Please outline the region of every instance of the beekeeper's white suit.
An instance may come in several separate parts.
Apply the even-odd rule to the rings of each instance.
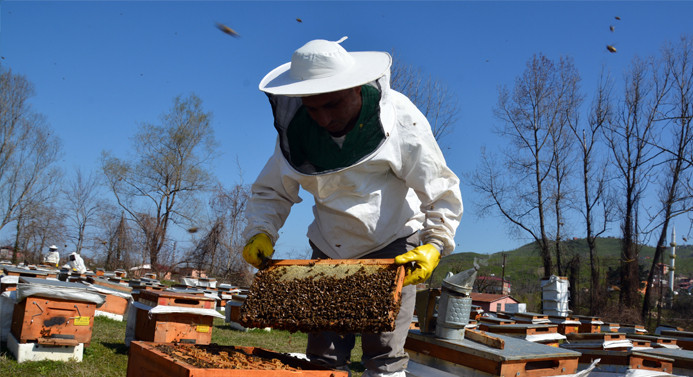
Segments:
[[[76,252],[72,252],[69,256],[68,261],[69,267],[74,271],[81,273],[85,273],[87,270],[84,261],[81,256],[77,253]]]
[[[248,241],[242,253],[247,262],[259,268],[273,254],[273,247],[293,205],[300,202],[299,187],[312,194],[314,219],[307,232],[314,258],[352,259],[359,258],[394,258],[398,265],[416,259],[416,270],[407,273],[395,331],[377,334],[362,334],[361,340],[366,377],[404,377],[408,356],[403,348],[414,310],[415,284],[430,276],[441,255],[449,255],[455,248],[454,236],[463,211],[458,177],[448,168],[426,118],[409,99],[389,87],[390,55],[383,52],[347,52],[339,45],[342,41],[313,40],[296,51],[291,61],[270,72],[260,83],[260,89],[268,94],[278,135],[274,152],[252,187],[252,195],[246,211],[248,223],[243,235]],[[306,353],[311,360],[339,369],[347,369],[354,338],[352,334],[310,333]],[[353,130],[346,134],[332,133],[332,138],[309,126],[319,111],[334,112],[335,117],[344,115],[338,111],[350,105],[338,93],[353,93],[352,87],[361,92],[362,107]],[[332,95],[339,97],[334,104],[321,100]],[[305,105],[319,95],[319,107]],[[325,122],[317,126],[327,129],[336,123]],[[297,158],[296,152],[310,154],[310,158]],[[333,149],[323,154],[325,146]]]
[[[46,263],[52,266],[58,266],[60,257],[59,253],[57,249],[57,246],[53,245],[52,244],[49,248],[49,252],[45,258],[44,259],[44,263]]]

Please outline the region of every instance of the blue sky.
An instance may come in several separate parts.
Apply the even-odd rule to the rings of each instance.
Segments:
[[[446,84],[459,97],[460,109],[459,120],[451,134],[441,143],[449,166],[461,177],[478,166],[480,148],[496,149],[504,143],[491,130],[499,123],[492,115],[499,85],[511,85],[532,55],[540,52],[552,59],[571,55],[581,75],[586,92],[595,86],[602,65],[618,79],[635,55],[643,57],[656,54],[663,43],[692,33],[693,1],[583,1],[579,2],[519,1],[405,1],[294,2],[198,1],[1,1],[0,6],[0,65],[26,77],[35,85],[36,95],[30,100],[35,110],[45,115],[63,145],[62,167],[69,173],[78,166],[84,171],[97,170],[100,153],[106,149],[123,158],[133,153],[131,139],[139,122],[157,123],[159,115],[170,109],[174,96],[194,93],[202,99],[205,109],[213,113],[213,124],[222,154],[215,163],[215,173],[224,185],[253,181],[273,150],[275,138],[269,104],[257,86],[263,75],[289,59],[293,51],[311,39],[337,40],[343,36],[349,37],[342,45],[350,51],[378,50],[395,51],[398,58]],[[509,236],[502,218],[481,218],[475,214],[475,195],[463,179],[461,187],[466,209],[456,237],[459,251],[492,252],[513,249],[531,240]],[[304,202],[294,208],[276,247],[281,257],[306,248],[305,230],[311,219],[312,198],[303,191]],[[216,21],[228,25],[241,35],[237,39],[217,30]],[[689,229],[690,220],[679,219],[676,223],[682,234]],[[606,50],[607,43],[617,47],[615,55]],[[616,236],[618,226],[610,233]]]

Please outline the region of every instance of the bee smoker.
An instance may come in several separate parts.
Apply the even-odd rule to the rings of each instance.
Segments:
[[[460,272],[454,275],[449,276],[443,280],[441,293],[438,305],[438,317],[435,330],[436,337],[453,340],[459,340],[464,339],[464,333],[465,327],[469,322],[472,300],[470,296],[479,266],[475,259],[474,264],[474,268]]]

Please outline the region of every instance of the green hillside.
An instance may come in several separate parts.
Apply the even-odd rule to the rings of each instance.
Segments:
[[[506,254],[505,278],[512,283],[514,292],[520,288],[531,291],[539,288],[539,282],[543,275],[543,266],[535,243],[529,243],[515,250],[490,254],[482,254],[467,252],[455,253],[441,259],[441,263],[435,271],[432,280],[432,286],[437,288],[449,271],[455,273],[472,267],[474,258],[481,260],[487,265],[481,265],[479,276],[485,276],[494,275],[500,278],[503,272],[502,268],[503,254]],[[587,284],[589,277],[589,254],[586,239],[577,239],[564,242],[564,250],[562,254],[562,265],[567,266],[568,262],[577,255],[579,259],[579,279],[580,285]],[[596,240],[601,271],[604,277],[610,268],[615,270],[619,266],[620,246],[620,239],[612,238],[600,238]],[[693,275],[693,245],[685,245],[676,247],[676,277],[689,276]],[[650,246],[643,246],[640,252],[640,263],[644,271],[649,271],[655,249]],[[666,264],[670,263],[669,250],[668,248],[663,259]],[[552,255],[552,260],[555,266],[556,260],[555,251]]]

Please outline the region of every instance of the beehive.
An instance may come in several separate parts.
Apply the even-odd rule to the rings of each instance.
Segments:
[[[448,372],[446,375],[467,376],[492,376],[535,377],[569,375],[574,374],[577,370],[580,353],[573,351],[531,342],[499,334],[490,334],[478,331],[465,331],[465,339],[455,340],[441,339],[431,335],[427,335],[415,330],[410,330],[407,337],[404,347],[410,358],[410,366],[412,362]]]
[[[210,344],[213,326],[213,316],[191,311],[192,312],[155,313],[151,310],[146,310],[138,308],[136,314],[134,339],[140,340],[166,343],[175,342],[187,342],[197,344]],[[147,290],[140,292],[138,303],[146,305],[151,308],[159,306],[170,306],[191,309],[206,310],[214,312],[215,300],[203,296],[165,291],[155,291]]]
[[[394,330],[394,323],[399,310],[404,272],[404,267],[395,265],[393,259],[327,260],[289,260],[275,261],[266,269],[258,272],[241,310],[240,323],[247,327],[270,327],[283,330],[308,332],[317,331],[354,332],[385,332]]]
[[[196,345],[192,346],[133,341],[130,347],[127,372],[127,377],[137,377],[141,376],[158,377],[255,377],[346,377],[349,372],[328,369],[310,362],[260,348],[248,347],[211,345],[207,346]],[[240,352],[247,358],[239,368],[235,369],[228,368],[230,356]],[[181,347],[194,348],[195,356],[191,357],[181,357],[183,352],[179,352]],[[281,369],[268,369],[269,364],[282,364],[289,368]]]
[[[86,287],[80,284],[34,278],[20,277],[18,291],[23,297],[15,303],[12,316],[11,332],[18,343],[38,343],[42,345],[56,345],[75,346],[82,343],[87,347],[90,343],[93,326],[93,318],[97,307],[103,304],[104,300],[103,296],[89,291]],[[56,295],[48,292],[62,292],[62,296]]]

